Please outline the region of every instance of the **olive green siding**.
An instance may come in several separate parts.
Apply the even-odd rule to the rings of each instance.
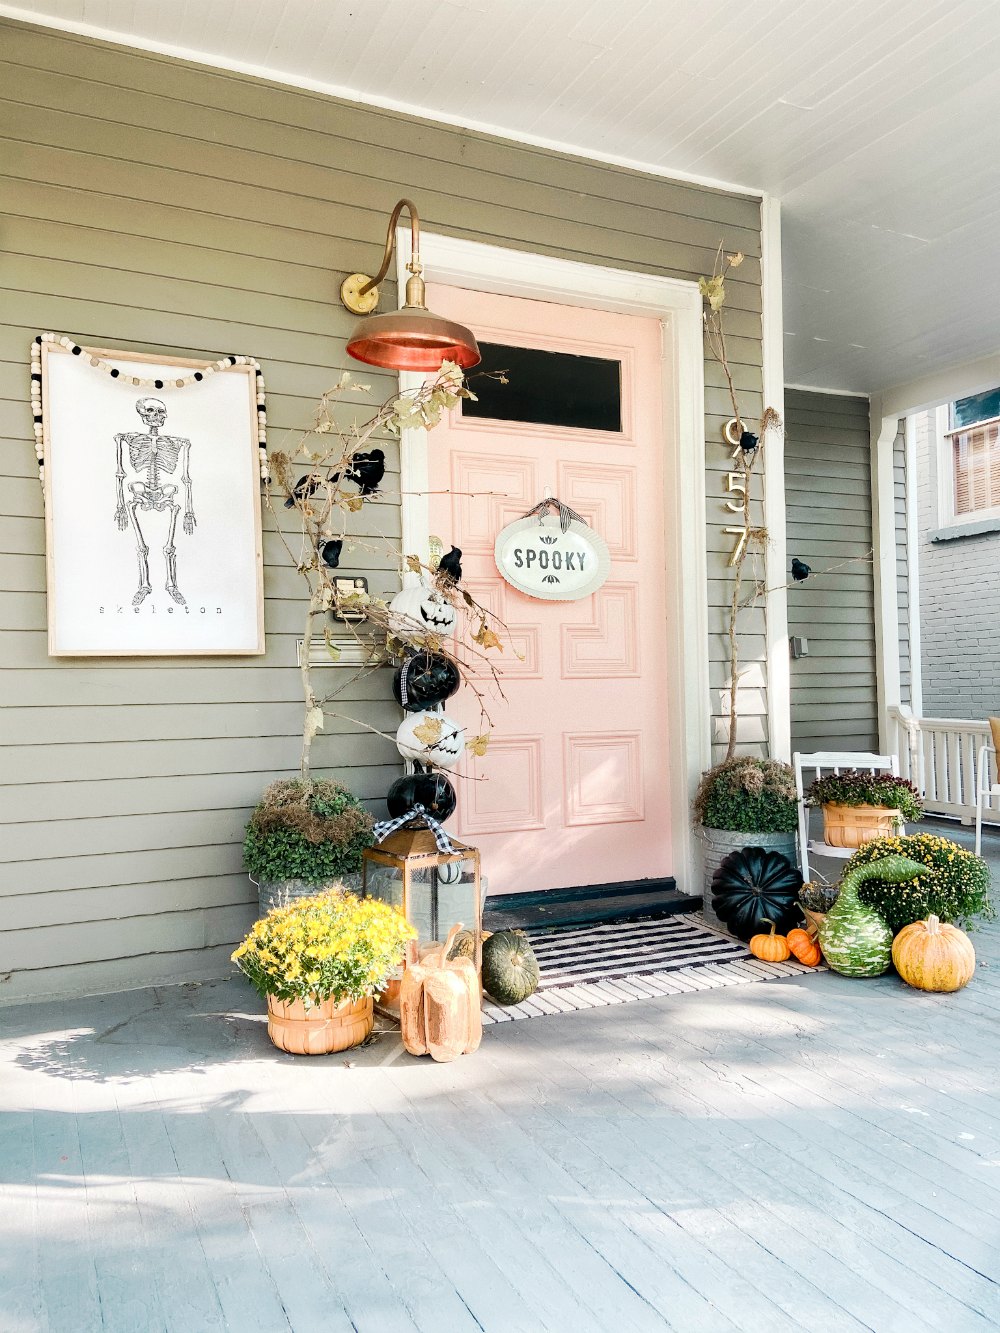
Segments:
[[[232,352],[254,355],[265,369],[271,443],[310,420],[314,401],[349,363],[343,346],[352,321],[337,299],[343,273],[377,267],[388,211],[402,194],[416,198],[428,228],[520,249],[688,279],[710,271],[719,240],[748,256],[729,284],[729,344],[746,415],[761,411],[759,201],[627,171],[66,34],[3,22],[2,235],[0,324],[0,662],[5,709],[0,754],[0,889],[4,922],[0,974],[13,973],[1,992],[11,997],[225,972],[228,952],[251,917],[251,889],[241,869],[240,841],[246,815],[263,785],[296,767],[300,721],[296,647],[302,616],[301,588],[269,520],[265,517],[266,656],[260,659],[54,660],[46,656],[43,517],[32,447],[27,387],[29,342],[41,329],[67,333],[81,344],[213,357]],[[726,595],[721,426],[731,414],[720,370],[708,363],[706,408],[713,709],[726,682],[723,611]],[[317,766],[345,778],[374,808],[399,769],[393,745],[339,722],[316,741]],[[352,687],[346,702],[361,722],[394,730],[397,718],[384,675]],[[348,561],[381,593],[398,586],[392,560],[377,547]],[[365,506],[363,535],[400,536],[397,506]],[[766,701],[761,690],[745,706],[747,740],[765,741]],[[763,658],[763,625],[755,620],[743,636],[744,658]],[[394,389],[389,376],[365,373],[379,398]],[[398,455],[390,444],[387,490],[398,491]],[[395,302],[387,282],[383,308]]]
[[[874,592],[871,560],[872,526],[869,408],[867,399],[786,389],[785,471],[788,556],[803,559],[818,575],[788,589],[789,635],[808,638],[810,656],[791,661],[791,730],[793,751],[877,749],[877,705],[874,636]]]

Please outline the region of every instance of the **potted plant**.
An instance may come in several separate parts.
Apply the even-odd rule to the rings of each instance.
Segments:
[[[865,883],[858,893],[861,901],[877,911],[894,933],[913,923],[934,915],[942,921],[966,928],[978,917],[993,919],[996,914],[990,895],[991,878],[988,862],[954,842],[930,833],[919,833],[907,836],[883,838],[867,842],[848,860],[845,873],[889,856],[903,856],[929,871],[903,883]]]
[[[726,930],[711,909],[712,881],[721,863],[730,853],[751,846],[777,852],[796,865],[797,804],[794,774],[790,766],[778,761],[750,756],[738,756],[722,762],[704,773],[694,799],[694,811],[704,845],[704,889],[705,913],[708,920]]]
[[[340,892],[326,892],[277,907],[256,923],[231,957],[268,1005],[268,1034],[276,1046],[292,1054],[325,1054],[349,1048],[366,1039],[373,1027],[373,995],[382,991],[416,933],[397,910],[384,902]]]
[[[866,842],[901,832],[904,822],[920,820],[923,812],[920,794],[910,782],[887,772],[867,772],[850,769],[816,778],[806,794],[806,805],[822,807],[824,820],[824,841],[831,846],[841,848],[859,848]]]
[[[812,881],[803,884],[798,901],[798,906],[804,917],[808,933],[815,939],[826,916],[835,903],[839,892],[838,887],[825,884],[819,884]]]
[[[257,884],[261,916],[274,907],[334,887],[360,888],[361,853],[372,844],[373,820],[357,798],[345,787],[331,779],[298,778],[278,780],[267,788],[247,824],[244,843],[244,862],[252,880]]]

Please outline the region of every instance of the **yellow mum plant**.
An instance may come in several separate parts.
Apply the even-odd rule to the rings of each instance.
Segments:
[[[261,996],[270,995],[285,1001],[301,999],[307,1007],[331,998],[336,1002],[356,1001],[383,991],[393,971],[403,960],[407,942],[416,937],[416,931],[394,907],[375,899],[360,899],[351,893],[330,891],[276,908],[255,924],[231,957]]]

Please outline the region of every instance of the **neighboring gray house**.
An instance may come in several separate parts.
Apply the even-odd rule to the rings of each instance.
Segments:
[[[918,526],[916,551],[919,567],[919,594],[923,699],[921,712],[926,716],[978,720],[1000,712],[1000,390],[993,390],[911,417],[909,427],[915,434],[918,492]]]

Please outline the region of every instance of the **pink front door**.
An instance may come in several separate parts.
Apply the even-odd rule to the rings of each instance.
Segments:
[[[456,834],[480,847],[491,893],[613,883],[669,875],[672,867],[669,814],[670,734],[666,705],[667,633],[663,488],[660,325],[652,320],[434,285],[427,294],[430,308],[472,327],[481,343],[599,358],[620,387],[620,430],[472,417],[458,409],[429,435],[430,532],[463,551],[464,586],[507,624],[512,639],[498,655],[506,701],[488,700],[494,724],[488,753],[457,776]],[[544,601],[522,594],[499,577],[494,558],[494,540],[502,526],[522,516],[547,494],[559,497],[603,536],[613,557],[609,580],[594,594],[577,602]],[[485,729],[472,690],[466,689],[446,709],[476,734]]]

